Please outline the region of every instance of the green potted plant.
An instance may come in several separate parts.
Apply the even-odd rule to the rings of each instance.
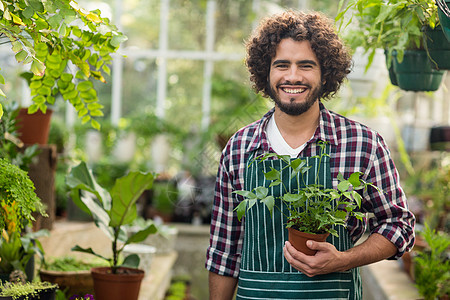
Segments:
[[[45,300],[55,300],[56,289],[59,287],[55,284],[52,284],[48,282],[37,281],[35,282],[23,282],[20,281],[16,282],[0,283],[0,300],[38,300],[36,299]]]
[[[2,152],[2,158],[0,158],[0,229],[1,233],[0,242],[0,272],[6,274],[4,279],[8,279],[10,273],[16,269],[26,273],[28,265],[29,277],[32,277],[34,269],[33,258],[35,253],[42,254],[43,250],[39,242],[36,238],[46,233],[46,230],[22,235],[23,229],[30,225],[35,219],[33,213],[38,213],[46,217],[44,206],[36,194],[34,185],[26,171],[17,166],[22,164],[25,169],[26,165],[26,157],[27,152],[22,156],[12,153],[17,150],[15,144],[11,142],[14,136],[11,123],[8,115],[3,113],[3,106],[0,106],[0,125],[1,129],[0,141]],[[9,158],[14,159],[15,165],[9,159]]]
[[[335,19],[342,31],[345,27],[345,38],[353,49],[360,45],[369,53],[368,66],[369,67],[378,48],[385,50],[387,66],[390,71],[391,82],[404,90],[421,91],[434,91],[438,89],[442,80],[445,71],[436,70],[433,62],[429,58],[429,53],[426,48],[423,28],[433,29],[438,25],[437,8],[435,0],[400,0],[396,1],[390,0],[360,0],[350,1],[345,8],[342,8],[345,1],[340,0],[340,12]],[[351,14],[350,20],[345,23],[346,14]],[[350,29],[346,26],[352,22],[357,23]]]
[[[426,240],[427,247],[417,253],[417,254],[413,259],[414,263],[414,280],[419,292],[424,298],[426,300],[443,299],[450,294],[450,261],[448,258],[450,243],[450,238],[448,234],[444,232],[438,232],[432,229],[426,224],[424,228],[419,234]]]
[[[29,66],[29,72],[25,72],[23,76],[29,83],[33,103],[28,109],[28,113],[32,114],[40,111],[46,115],[48,105],[53,105],[58,96],[67,101],[74,107],[83,123],[90,122],[92,127],[99,129],[100,125],[94,118],[104,115],[102,111],[103,106],[99,103],[97,93],[93,85],[93,80],[105,82],[105,76],[110,74],[110,65],[112,61],[112,55],[127,38],[106,18],[102,18],[99,11],[90,12],[80,7],[75,1],[59,0],[52,1],[34,0],[29,3],[25,1],[17,1],[3,2],[0,12],[0,37],[11,43],[11,48],[18,63],[22,63]],[[0,76],[0,83],[4,83],[5,79]],[[69,70],[68,63],[72,64]],[[1,90],[0,95],[5,95]]]
[[[39,276],[41,280],[57,284],[60,288],[60,289],[64,291],[65,295],[69,297],[74,295],[89,294],[93,294],[94,292],[93,281],[90,270],[94,267],[107,266],[108,264],[103,261],[88,261],[70,256],[64,256],[62,257],[54,257],[50,259],[46,259],[45,262],[41,266],[39,272]]]
[[[318,182],[320,167],[314,175],[315,183],[307,184],[295,191],[290,191],[284,186],[285,193],[277,197],[285,210],[279,207],[280,211],[288,211],[289,215],[285,215],[289,236],[289,240],[296,249],[308,255],[314,255],[316,251],[310,250],[306,245],[306,240],[313,239],[319,241],[325,241],[329,234],[339,236],[335,226],[346,226],[346,217],[351,215],[361,220],[365,214],[357,211],[361,206],[361,196],[358,191],[375,186],[362,180],[359,172],[353,173],[348,179],[344,179],[341,175],[337,178],[339,182],[337,189],[325,189]],[[234,191],[245,198],[235,209],[240,220],[258,201],[265,204],[271,215],[277,198],[268,194],[268,187],[283,184],[281,178],[281,171],[272,169],[264,173],[265,184],[250,191],[244,190]],[[312,167],[307,165],[307,161],[300,158],[291,160],[289,156],[284,156],[273,153],[269,153],[256,157],[252,163],[258,163],[274,157],[284,162],[284,168],[290,169],[290,180],[296,179],[299,187],[304,181],[306,176],[311,176],[307,171]],[[324,151],[326,143],[321,143],[320,161],[327,155]],[[298,242],[295,237],[299,238]]]
[[[92,254],[108,262],[110,266],[90,269],[94,282],[94,289],[97,300],[131,299],[137,299],[144,271],[137,269],[139,258],[136,254],[128,255],[121,263],[120,256],[125,246],[131,243],[138,243],[144,240],[151,234],[155,233],[157,229],[153,223],[148,225],[139,231],[129,236],[126,233],[124,226],[132,223],[137,217],[136,202],[144,191],[151,188],[155,175],[154,173],[131,172],[116,180],[114,185],[109,192],[97,183],[91,171],[83,161],[77,166],[72,169],[66,181],[71,190],[72,200],[81,208],[92,215],[95,223],[111,240],[112,257],[107,257],[94,251],[90,248],[83,248],[77,245],[71,250]]]

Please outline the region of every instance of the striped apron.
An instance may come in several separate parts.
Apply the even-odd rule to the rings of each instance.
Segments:
[[[272,218],[264,204],[257,203],[245,214],[245,234],[236,299],[281,299],[362,299],[362,289],[361,280],[358,268],[347,271],[315,276],[311,278],[293,268],[285,259],[283,253],[284,242],[288,239],[288,232],[285,226],[287,221],[286,216],[289,212],[283,205],[280,199],[276,199]],[[270,189],[269,193],[278,198],[283,191],[284,186],[292,192],[303,186],[297,178],[290,180],[290,168],[282,169],[286,164],[281,160],[268,160],[261,162],[255,162],[247,165],[245,177],[245,190],[249,190],[262,185]],[[340,238],[330,235],[326,241],[332,244],[340,251],[345,251],[353,246],[347,230],[341,226],[336,226]],[[319,183],[326,188],[332,188],[329,156],[324,156],[320,164],[320,170]],[[270,182],[265,179],[263,173],[269,171],[271,167],[278,170],[282,170],[282,178],[284,185],[279,185],[269,188]],[[314,183],[320,159],[310,156],[307,160],[308,165],[312,166],[306,174],[306,184]]]

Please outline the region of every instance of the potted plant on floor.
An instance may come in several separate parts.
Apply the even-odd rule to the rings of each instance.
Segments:
[[[34,282],[25,282],[19,281],[17,282],[0,283],[0,300],[38,300],[54,300],[56,292],[58,285],[47,282],[38,281]]]
[[[97,300],[136,300],[138,296],[141,282],[144,276],[144,271],[137,269],[139,258],[136,254],[128,255],[121,263],[120,256],[125,246],[131,243],[138,243],[146,239],[150,234],[154,234],[157,230],[154,224],[149,224],[144,228],[128,237],[126,233],[124,226],[132,223],[137,217],[136,201],[144,191],[150,189],[155,177],[155,173],[130,172],[126,175],[115,180],[114,186],[109,192],[101,187],[96,181],[91,171],[83,161],[72,169],[66,181],[71,190],[72,199],[80,208],[91,214],[97,227],[101,229],[111,240],[112,258],[95,252],[92,248],[83,248],[77,245],[71,250],[92,254],[108,262],[110,266],[90,269],[94,282],[95,296]]]
[[[362,180],[359,172],[353,173],[348,179],[344,179],[341,174],[336,178],[340,181],[336,189],[325,189],[318,182],[319,168],[314,176],[315,182],[292,192],[284,186],[285,193],[280,196],[281,204],[290,213],[284,217],[288,220],[286,224],[289,234],[289,240],[296,249],[308,255],[313,255],[317,252],[306,247],[306,241],[312,239],[323,242],[330,235],[339,236],[334,226],[346,226],[346,217],[350,215],[362,220],[364,214],[357,211],[361,206],[362,196],[357,192],[370,187],[376,188],[375,186]],[[268,194],[268,187],[283,184],[281,178],[281,170],[272,169],[264,173],[265,185],[257,187],[250,191],[242,190],[234,192],[245,198],[235,209],[240,220],[258,201],[265,204],[271,215],[274,207],[276,198]],[[290,180],[296,179],[299,187],[306,177],[312,175],[307,173],[310,168],[305,160],[300,158],[291,160],[289,156],[284,156],[273,153],[269,153],[256,158],[252,163],[259,163],[274,157],[284,162],[284,168],[290,169]],[[324,152],[326,143],[321,143],[321,152],[319,156],[320,162],[326,154]],[[281,207],[276,208],[283,212]]]
[[[93,281],[90,270],[94,267],[107,266],[108,264],[103,261],[100,262],[88,261],[69,256],[62,257],[54,257],[46,260],[41,266],[39,272],[39,276],[42,281],[46,281],[57,284],[67,297],[75,295],[93,294],[94,292]]]
[[[352,1],[343,9],[344,0],[340,0],[341,8],[336,20],[344,34],[350,46],[354,49],[359,46],[363,47],[369,54],[368,67],[371,64],[377,49],[385,49],[387,66],[390,71],[391,82],[404,90],[421,91],[434,91],[438,89],[442,80],[444,72],[435,69],[436,65],[429,58],[429,54],[425,46],[423,28],[433,29],[438,25],[437,8],[435,0],[400,0],[396,1],[372,0],[360,0]],[[348,14],[352,15],[346,24],[344,20]],[[346,26],[351,23],[355,24],[350,29]]]

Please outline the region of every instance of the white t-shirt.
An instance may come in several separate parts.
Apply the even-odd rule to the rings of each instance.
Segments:
[[[295,149],[288,145],[288,144],[284,139],[281,134],[276,124],[274,116],[272,115],[268,123],[266,131],[268,140],[270,145],[275,152],[279,155],[288,155],[292,158],[296,158],[301,151],[306,147],[307,142]]]

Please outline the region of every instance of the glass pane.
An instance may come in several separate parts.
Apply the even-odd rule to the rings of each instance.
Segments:
[[[170,0],[169,33],[169,49],[174,50],[201,50],[205,49],[206,25],[205,26],[206,14],[206,1],[202,0],[193,1],[191,0]]]
[[[226,0],[222,1],[218,1],[216,8],[216,51],[228,53],[243,53],[244,51],[243,42],[249,35],[252,29],[253,16],[252,9],[252,1],[238,0]]]
[[[122,7],[122,15],[121,19],[123,32],[127,35],[128,40],[125,44],[126,47],[135,47],[139,49],[158,49],[159,45],[160,15],[161,6],[160,4],[161,0],[122,0],[124,5]]]
[[[202,114],[203,65],[205,64],[201,61],[183,60],[169,60],[167,64],[167,70],[168,80],[166,104],[166,116],[167,120],[172,122],[176,125],[187,130],[191,128],[200,129]]]
[[[122,116],[127,117],[141,113],[144,111],[154,113],[156,106],[157,84],[157,65],[155,59],[137,58],[126,58],[124,61],[124,67],[122,81]]]

